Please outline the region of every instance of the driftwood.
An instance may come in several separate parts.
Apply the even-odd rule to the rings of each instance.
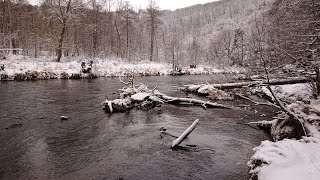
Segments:
[[[195,128],[199,121],[199,119],[195,120],[191,126],[185,131],[184,132],[180,137],[173,141],[171,148],[174,148],[178,145],[186,138],[187,138],[187,137]]]

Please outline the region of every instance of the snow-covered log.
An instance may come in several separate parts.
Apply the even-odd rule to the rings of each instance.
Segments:
[[[264,81],[252,81],[244,82],[230,83],[218,84],[214,84],[192,85],[188,85],[184,86],[181,90],[189,92],[193,92],[198,94],[207,96],[209,92],[210,89],[215,88],[224,90],[226,89],[230,89],[246,87],[265,86],[269,83],[268,82],[267,80],[262,80]],[[274,79],[270,80],[270,85],[276,85],[293,84],[310,82],[310,78],[298,77],[293,77],[295,78],[281,79]]]
[[[195,128],[199,121],[199,119],[198,119],[196,120],[195,120],[191,126],[185,131],[184,132],[184,133],[175,140],[173,142],[171,148],[174,148],[178,145],[186,138],[187,138],[187,137]]]
[[[199,99],[185,98],[181,98],[168,96],[160,93],[159,93],[155,95],[167,103],[175,105],[187,104],[191,104],[196,106],[200,106],[206,109],[207,108],[217,108],[228,109],[232,109],[232,108],[225,105],[220,104],[207,101],[197,100]]]

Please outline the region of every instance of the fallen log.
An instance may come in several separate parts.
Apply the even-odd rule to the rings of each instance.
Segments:
[[[217,108],[228,109],[232,109],[232,108],[225,105],[220,104],[207,101],[197,100],[199,99],[185,98],[181,98],[173,97],[162,94],[158,93],[160,94],[155,94],[157,97],[163,100],[164,100],[164,102],[175,105],[188,104],[192,104],[196,106],[200,106],[206,109],[207,108]]]
[[[171,148],[174,148],[178,145],[186,138],[187,138],[187,137],[195,128],[199,121],[199,119],[195,120],[191,126],[185,131],[184,132],[180,137],[173,141]]]
[[[231,89],[245,87],[265,86],[267,86],[268,84],[268,80],[265,80],[261,81],[253,81],[243,82],[233,83],[215,84],[211,84],[209,85],[210,87],[224,90],[227,89]],[[295,78],[281,79],[274,79],[270,80],[269,85],[279,85],[289,84],[306,83],[311,81],[313,79],[302,77],[293,77]],[[198,92],[198,90],[204,86],[208,86],[208,84],[205,84],[201,85],[188,85],[184,86],[181,90],[189,92]],[[208,94],[203,94],[206,95]]]

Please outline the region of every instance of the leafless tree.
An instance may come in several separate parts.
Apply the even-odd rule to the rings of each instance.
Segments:
[[[77,18],[77,9],[81,8],[83,6],[81,1],[79,0],[58,0],[50,1],[52,0],[44,2],[48,6],[49,6],[48,10],[51,18],[53,18],[59,22],[60,26],[60,30],[56,52],[57,56],[57,62],[60,62],[62,57],[63,47],[65,36],[67,29],[71,22]]]
[[[156,30],[158,27],[161,21],[160,21],[159,17],[161,14],[159,8],[154,0],[149,0],[149,4],[147,10],[147,15],[150,31],[150,56],[149,60],[151,61],[153,60],[155,39],[156,34]]]

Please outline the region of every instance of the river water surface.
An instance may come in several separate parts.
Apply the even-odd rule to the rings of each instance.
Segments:
[[[252,149],[259,145],[261,140],[270,138],[264,132],[239,124],[266,119],[273,115],[271,109],[259,106],[248,109],[241,108],[232,110],[210,109],[206,110],[196,107],[177,107],[169,105],[164,105],[149,111],[133,110],[126,113],[108,115],[102,109],[101,103],[107,98],[111,99],[116,98],[115,92],[122,86],[117,79],[105,78],[99,78],[94,80],[55,80],[24,82],[0,82],[0,179],[199,179],[232,180],[247,179],[247,169],[246,163],[253,153]],[[175,77],[167,76],[137,78],[137,82],[148,84],[150,88],[157,86],[158,90],[168,95],[184,97],[187,95],[177,90],[177,85],[202,82],[221,82],[229,80],[222,75],[213,76],[187,76]],[[170,149],[170,145],[175,138],[170,135],[178,136],[196,119],[200,119],[198,126],[181,145],[185,147],[174,150]],[[232,101],[234,102],[221,102],[235,107],[246,102]],[[169,134],[160,136],[159,127],[166,127]],[[68,116],[69,120],[61,121],[59,116]],[[263,114],[267,114],[266,118]]]

